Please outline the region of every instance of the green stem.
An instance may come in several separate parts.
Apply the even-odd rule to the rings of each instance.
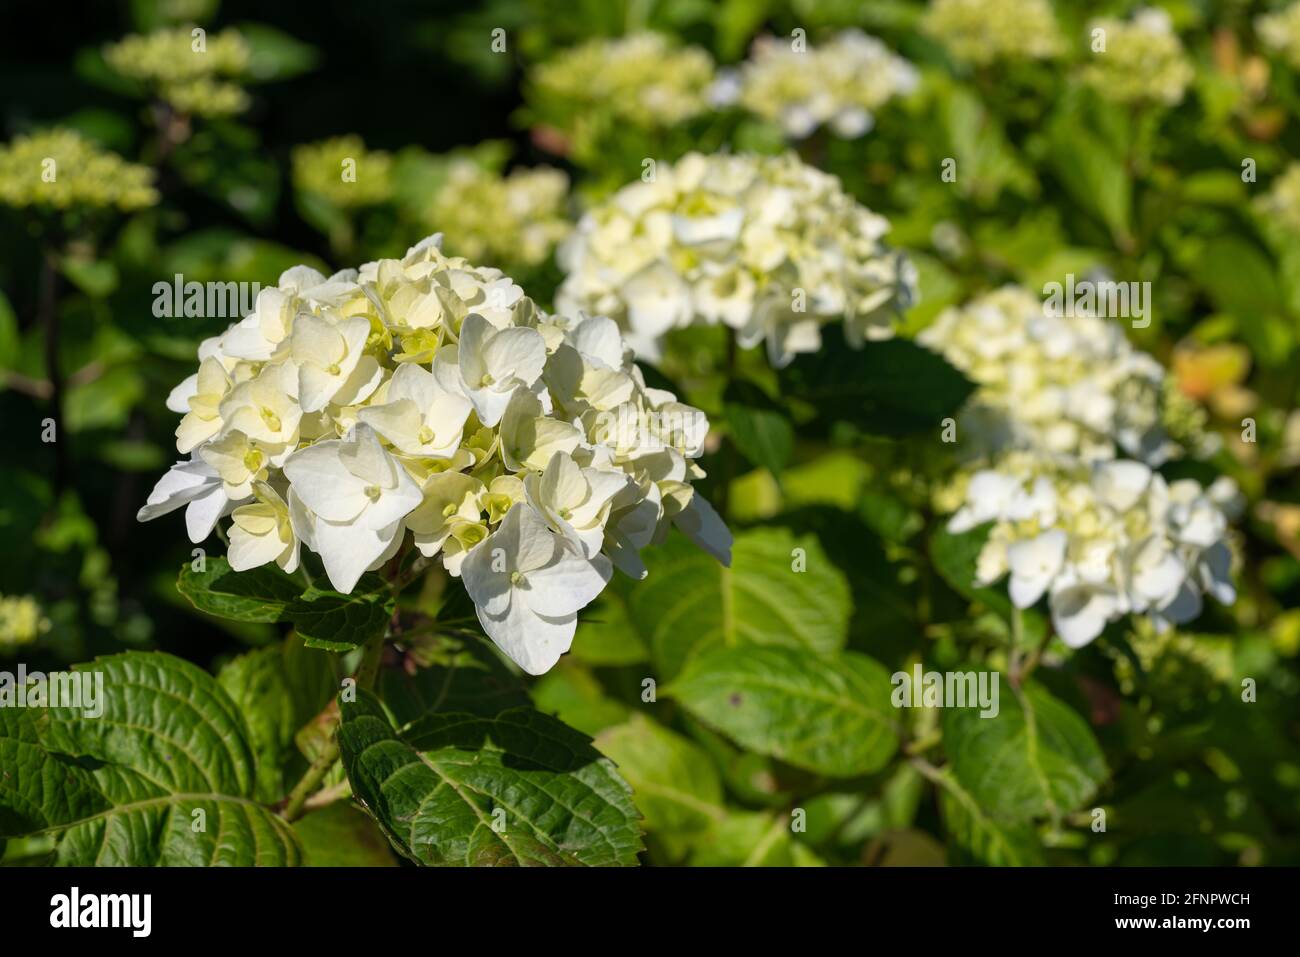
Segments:
[[[307,801],[339,758],[339,748],[336,737],[337,728],[329,743],[319,756],[315,759],[295,786],[286,800],[281,816],[290,823],[300,817]]]
[[[336,725],[327,744],[292,790],[286,800],[281,814],[284,819],[291,822],[301,816],[308,801],[340,757]],[[367,641],[363,648],[363,655],[355,676],[356,686],[364,691],[373,688],[382,658],[386,634],[380,633]]]

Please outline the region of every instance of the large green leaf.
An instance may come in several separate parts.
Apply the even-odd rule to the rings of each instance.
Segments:
[[[724,395],[724,412],[731,438],[742,454],[755,466],[766,468],[774,474],[779,474],[789,459],[794,447],[794,428],[786,411],[757,386],[745,380],[735,379],[727,385]]]
[[[1038,685],[1029,685],[1018,692],[1002,694],[997,717],[981,717],[978,709],[949,708],[944,714],[943,741],[956,780],[991,817],[1012,822],[1026,822],[1045,815],[1055,819],[1080,807],[1094,795],[1107,774],[1104,758],[1089,726],[1078,714]]]
[[[591,744],[590,739],[554,719],[527,708],[510,709],[492,717],[435,711],[396,731],[378,700],[363,691],[356,702],[341,704],[340,750],[354,792],[384,829],[395,846],[410,859],[426,865],[634,865],[642,842],[629,787]]]
[[[613,760],[623,776],[632,786],[634,799],[645,818],[648,828],[656,834],[666,833],[675,836],[694,836],[706,831],[726,817],[721,779],[709,755],[688,739],[640,715],[635,715],[626,722],[607,729],[596,737],[596,747]]]
[[[943,789],[941,804],[946,830],[950,843],[950,857],[955,864],[979,863],[995,866],[1034,866],[1043,864],[1041,850],[1032,828],[1022,824],[1011,824],[990,818],[969,794],[956,781],[950,773],[940,772],[940,783]]]
[[[46,832],[58,835],[57,863],[73,865],[282,865],[299,863],[300,848],[287,824],[255,800],[256,768],[248,731],[236,707],[212,677],[192,664],[165,654],[131,652],[79,665],[77,673],[102,676],[102,714],[88,717],[85,708],[51,707],[36,717],[30,710],[0,710],[0,836]]]
[[[899,339],[868,343],[862,349],[830,348],[800,355],[782,373],[782,392],[810,402],[824,419],[846,421],[869,433],[899,435],[930,431],[937,436],[944,418],[955,414],[972,390],[974,384],[941,356],[909,340]]]
[[[350,595],[311,586],[284,608],[283,617],[291,622],[306,646],[334,651],[348,651],[385,632],[392,614],[392,601],[381,580],[369,575],[370,581],[362,580]]]
[[[294,822],[292,826],[303,848],[303,865],[311,867],[395,867],[398,863],[384,835],[369,816],[353,805],[344,801],[337,801]]]
[[[844,576],[829,560],[813,535],[798,536],[783,527],[747,530],[735,537],[731,568],[724,567],[680,536],[671,537],[663,546],[647,553],[648,578],[628,591],[628,617],[651,648],[660,678],[671,678],[691,656],[713,645],[780,645],[822,652],[834,651],[844,645],[851,609],[849,589]]]
[[[299,596],[303,589],[301,584],[285,574],[276,566],[268,565],[242,572],[233,571],[225,557],[207,557],[202,571],[195,571],[192,564],[183,565],[177,583],[177,589],[198,610],[220,617],[237,621],[266,623],[280,621],[286,607]]]
[[[283,797],[307,767],[294,744],[295,733],[326,706],[338,688],[335,670],[336,656],[307,648],[292,634],[285,642],[253,650],[230,661],[218,672],[217,681],[235,704],[247,725],[257,764],[257,795],[262,801],[273,802]]]
[[[445,662],[409,673],[405,669],[389,668],[380,671],[380,696],[398,724],[407,723],[432,711],[459,712],[492,717],[508,709],[529,706],[530,699],[520,679],[505,666],[497,655],[480,641],[472,641],[463,649],[451,654]]]
[[[727,648],[718,646],[692,659],[663,693],[676,699],[692,714],[745,747],[801,768],[829,775],[849,777],[879,770],[895,752],[898,742],[890,700],[891,686],[888,672],[871,658],[851,651],[825,657],[796,649],[773,647]]]

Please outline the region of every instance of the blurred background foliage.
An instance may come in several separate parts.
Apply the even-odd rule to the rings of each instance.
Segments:
[[[1296,654],[1300,651],[1300,416],[1300,171],[1300,100],[1293,49],[1262,44],[1255,19],[1280,5],[1242,0],[1163,1],[1194,68],[1181,99],[1110,95],[1084,71],[1086,24],[1100,14],[1129,15],[1135,4],[1053,3],[1064,52],[1045,60],[1005,52],[959,58],[934,36],[923,3],[822,0],[492,0],[479,4],[393,0],[379,7],[327,0],[304,9],[230,0],[134,0],[65,9],[23,1],[0,9],[0,137],[7,143],[57,127],[148,172],[131,200],[89,192],[61,209],[26,204],[17,190],[0,210],[0,416],[7,428],[0,483],[0,657],[48,668],[119,650],[160,648],[210,668],[281,637],[269,626],[225,622],[196,613],[176,591],[176,569],[192,555],[176,523],[133,521],[157,474],[175,458],[166,393],[191,370],[199,341],[224,329],[228,318],[156,318],[151,307],[159,280],[270,282],[299,262],[326,270],[401,252],[431,231],[444,231],[448,250],[505,268],[543,305],[561,279],[552,249],[587,203],[641,175],[646,157],[672,161],[690,149],[797,150],[894,224],[890,237],[919,267],[922,301],[905,316],[905,333],[921,330],[945,307],[1011,281],[1036,289],[1069,273],[1152,281],[1154,322],[1131,337],[1172,371],[1181,393],[1203,404],[1224,445],[1213,464],[1247,492],[1240,599],[1196,623],[1204,631],[1159,635],[1137,626],[1036,675],[1092,727],[1110,770],[1097,800],[1114,823],[1098,835],[1086,809],[1006,824],[925,755],[941,737],[932,711],[905,716],[907,760],[857,778],[828,777],[739,746],[671,703],[641,700],[647,661],[667,680],[678,670],[672,623],[655,620],[654,570],[684,560],[667,547],[639,592],[621,581],[582,624],[573,654],[533,686],[536,703],[593,736],[638,791],[652,863],[1297,863],[1300,808]],[[758,526],[740,550],[784,552],[798,541],[822,559],[816,627],[892,669],[1002,662],[1008,628],[995,609],[949,586],[930,553],[924,444],[816,427],[796,402],[780,455],[752,454],[727,395],[715,328],[678,336],[663,371],[722,424],[723,446],[710,470],[737,527]],[[754,37],[805,31],[811,45],[847,26],[867,30],[918,67],[918,88],[878,109],[871,132],[849,139],[823,128],[793,143],[779,125],[736,107],[713,109],[690,76],[743,61]],[[651,30],[665,39],[640,76],[631,62],[597,62],[605,86],[549,84],[539,68],[587,42]],[[198,24],[217,55],[199,76],[125,37]],[[621,82],[699,101],[664,120],[639,116],[609,91]],[[779,383],[757,352],[740,356],[740,368],[780,403]],[[337,189],[342,159],[356,160],[358,189]],[[1244,676],[1259,682],[1258,705],[1236,706]],[[791,809],[806,811],[807,831],[790,831]],[[41,441],[46,418],[56,419],[59,442]],[[1257,422],[1257,442],[1242,442],[1244,418]],[[944,159],[956,159],[957,182],[940,178]]]

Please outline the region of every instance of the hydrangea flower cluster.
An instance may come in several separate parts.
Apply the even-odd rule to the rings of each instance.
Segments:
[[[392,157],[386,152],[368,150],[360,136],[349,134],[295,147],[292,154],[293,179],[296,189],[322,196],[338,207],[353,208],[379,204],[388,200],[393,194]],[[344,178],[345,167],[351,170],[354,175]]]
[[[696,47],[679,47],[661,34],[646,32],[618,38],[596,38],[564,51],[553,59],[536,67],[529,79],[529,105],[541,121],[561,131],[571,142],[574,154],[580,157],[591,155],[604,137],[627,125],[644,130],[666,129],[709,110],[708,91],[714,79],[714,64],[709,54]]]
[[[572,227],[565,213],[569,182],[564,172],[550,168],[518,169],[504,176],[469,159],[452,160],[444,185],[431,197],[427,217],[443,229],[449,251],[474,261],[534,267],[546,261],[558,243],[568,235]]]
[[[1190,478],[1170,483],[1142,462],[1123,460],[1062,467],[1059,461],[1045,461],[1029,453],[1015,453],[1004,458],[995,469],[977,471],[969,480],[963,506],[952,517],[947,528],[957,534],[991,521],[994,525],[977,561],[977,584],[987,587],[1009,574],[1009,597],[1017,608],[1029,608],[1046,595],[1056,633],[1069,647],[1078,648],[1094,640],[1109,622],[1128,614],[1145,615],[1160,630],[1198,617],[1206,594],[1226,605],[1236,600],[1231,578],[1232,554],[1227,542],[1229,520],[1241,506],[1235,484],[1221,478],[1207,489]]]
[[[923,30],[938,40],[955,60],[979,66],[987,65],[999,60],[1052,58],[1062,52],[1063,44],[1050,3],[1046,0],[932,0],[923,21]]]
[[[849,343],[893,337],[893,317],[916,299],[916,275],[910,261],[882,244],[890,223],[856,202],[834,177],[802,163],[797,157],[689,153],[674,165],[660,164],[652,180],[631,183],[583,216],[573,236],[560,247],[559,260],[566,277],[556,295],[560,311],[608,315],[618,320],[639,355],[653,357],[665,332],[696,323],[722,323],[733,329],[744,348],[765,341],[773,365],[785,365],[797,354],[820,348],[821,326],[841,317]]]
[[[162,478],[137,517],[143,522],[184,506],[190,538],[203,542],[223,516],[230,515],[228,561],[238,571],[274,562],[289,573],[299,567],[302,546],[318,554],[334,589],[350,593],[364,572],[384,565],[410,539],[419,552],[462,580],[487,634],[529,674],[547,671],[572,642],[578,612],[606,586],[615,567],[638,579],[647,574],[638,552],[676,525],[723,562],[729,562],[731,534],[692,486],[708,423],[703,413],[644,383],[612,319],[550,315],[539,309],[507,275],[441,253],[437,235],[412,248],[403,259],[374,262],[330,277],[296,266],[260,294],[254,312],[199,348],[200,368],[171,393],[167,407],[184,414],[175,434],[182,459]]]
[[[1182,101],[1186,89],[1194,78],[1194,70],[1173,27],[1169,15],[1161,9],[1147,8],[1136,12],[1129,22],[1109,17],[1095,20],[1089,24],[1089,31],[1104,30],[1105,51],[1091,53],[1089,61],[1082,71],[1082,80],[1106,99],[1121,103],[1157,102],[1172,106]]]
[[[15,207],[48,207],[65,210],[75,207],[114,208],[126,212],[154,205],[159,197],[153,186],[154,173],[147,167],[127,162],[114,153],[101,149],[72,130],[53,129],[16,138],[7,146],[0,148],[0,203]]]
[[[803,139],[825,124],[841,137],[855,138],[868,132],[874,124],[873,113],[891,99],[914,91],[920,76],[911,63],[890,51],[881,41],[858,30],[845,30],[827,43],[807,50],[796,50],[788,40],[765,37],[756,40],[749,60],[737,70],[721,73],[713,91],[714,102],[722,106],[736,101],[748,111],[778,124],[792,139]]]
[[[1275,181],[1267,193],[1257,199],[1256,206],[1258,211],[1266,220],[1276,223],[1291,234],[1300,235],[1300,163],[1292,162]]]
[[[1155,466],[1181,453],[1181,448],[1170,434],[1164,414],[1166,373],[1154,358],[1132,347],[1118,322],[1092,315],[1057,316],[1046,313],[1042,299],[1023,287],[1009,286],[982,295],[962,307],[950,307],[917,336],[919,342],[941,353],[980,387],[963,414],[960,430],[965,448],[979,457],[990,457],[1010,449],[1022,449],[1089,462],[1112,459],[1126,454]],[[1208,441],[1204,436],[1189,435],[1199,446]]]
[[[1300,69],[1300,2],[1294,2],[1288,6],[1270,14],[1263,14],[1256,18],[1255,25],[1256,31],[1264,47],[1269,50],[1281,54],[1288,64],[1295,69]]]
[[[14,650],[20,647],[34,643],[43,634],[50,630],[51,622],[43,613],[41,608],[33,596],[8,596],[0,595],[0,653]]]
[[[237,31],[229,29],[213,35],[196,34],[191,26],[157,30],[147,35],[132,35],[104,49],[105,62],[117,73],[143,83],[180,113],[209,117],[230,116],[246,110],[249,101],[246,93],[234,80],[247,72],[251,58],[249,47]]]

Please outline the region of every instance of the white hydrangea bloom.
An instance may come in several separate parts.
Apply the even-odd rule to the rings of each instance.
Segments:
[[[1093,49],[1082,72],[1082,79],[1104,98],[1121,103],[1158,102],[1171,106],[1179,104],[1196,73],[1174,29],[1168,13],[1155,7],[1138,10],[1129,21],[1112,18],[1100,18],[1088,24],[1089,36],[1096,36],[1100,30],[1105,39],[1105,50]]]
[[[143,522],[184,506],[191,540],[203,542],[223,516],[231,515],[229,562],[238,571],[274,562],[289,573],[298,567],[303,546],[319,555],[332,586],[344,593],[399,552],[410,531],[415,548],[463,579],[487,634],[525,670],[537,674],[550,668],[573,640],[577,613],[601,592],[615,566],[639,579],[647,573],[637,553],[676,525],[724,563],[730,561],[731,534],[690,484],[704,474],[696,464],[708,426],[704,414],[645,384],[615,323],[609,318],[549,316],[499,271],[443,255],[435,236],[396,259],[377,262],[327,278],[304,266],[289,271],[259,297],[255,312],[200,348],[200,369],[170,393],[167,407],[184,415],[176,436],[184,459],[164,475],[137,516]]]
[[[797,50],[790,40],[762,36],[755,43],[750,57],[734,74],[721,76],[713,88],[713,100],[720,105],[734,101],[747,110],[781,126],[788,137],[801,140],[825,124],[838,136],[856,139],[874,126],[874,113],[890,99],[913,92],[920,78],[913,64],[891,52],[880,40],[855,29],[844,31],[825,44]]]
[[[1002,60],[1031,59],[1048,59],[1060,54],[1064,46],[1055,18],[1050,0],[932,0],[922,22],[922,29],[945,46],[954,59],[964,63],[986,65]]]
[[[1226,605],[1235,600],[1227,535],[1229,519],[1240,509],[1239,494],[1231,480],[1220,479],[1207,489],[1190,479],[1170,483],[1143,463],[1126,460],[1067,465],[1027,453],[1011,453],[994,467],[971,476],[964,505],[952,516],[947,528],[956,533],[994,522],[978,560],[976,585],[989,586],[1007,575],[1010,598],[1018,608],[1028,608],[1046,596],[1056,634],[1070,647],[1082,647],[1098,637],[1108,622],[1129,614],[1148,616],[1159,629],[1190,621],[1200,614],[1205,594]]]
[[[780,157],[690,153],[673,165],[659,164],[651,181],[634,182],[585,214],[558,254],[566,277],[556,296],[560,312],[614,317],[639,355],[653,358],[666,331],[696,323],[723,323],[734,330],[742,347],[765,342],[773,364],[785,365],[797,354],[819,349],[823,324],[842,318],[849,343],[893,337],[893,317],[916,298],[916,273],[909,260],[882,244],[890,223],[856,202],[834,177],[806,165],[791,153]]]
[[[1256,32],[1265,48],[1278,53],[1295,69],[1300,69],[1300,2],[1294,2],[1286,7],[1257,17],[1255,21]]]
[[[1027,449],[1089,461],[1112,459],[1123,453],[1157,466],[1181,451],[1162,426],[1161,401],[1165,371],[1155,359],[1130,345],[1119,322],[1090,315],[1056,316],[1045,313],[1043,300],[1022,287],[1008,286],[978,297],[964,306],[948,308],[917,337],[919,342],[942,354],[979,386],[958,426],[966,452],[985,456],[1009,449]]]

